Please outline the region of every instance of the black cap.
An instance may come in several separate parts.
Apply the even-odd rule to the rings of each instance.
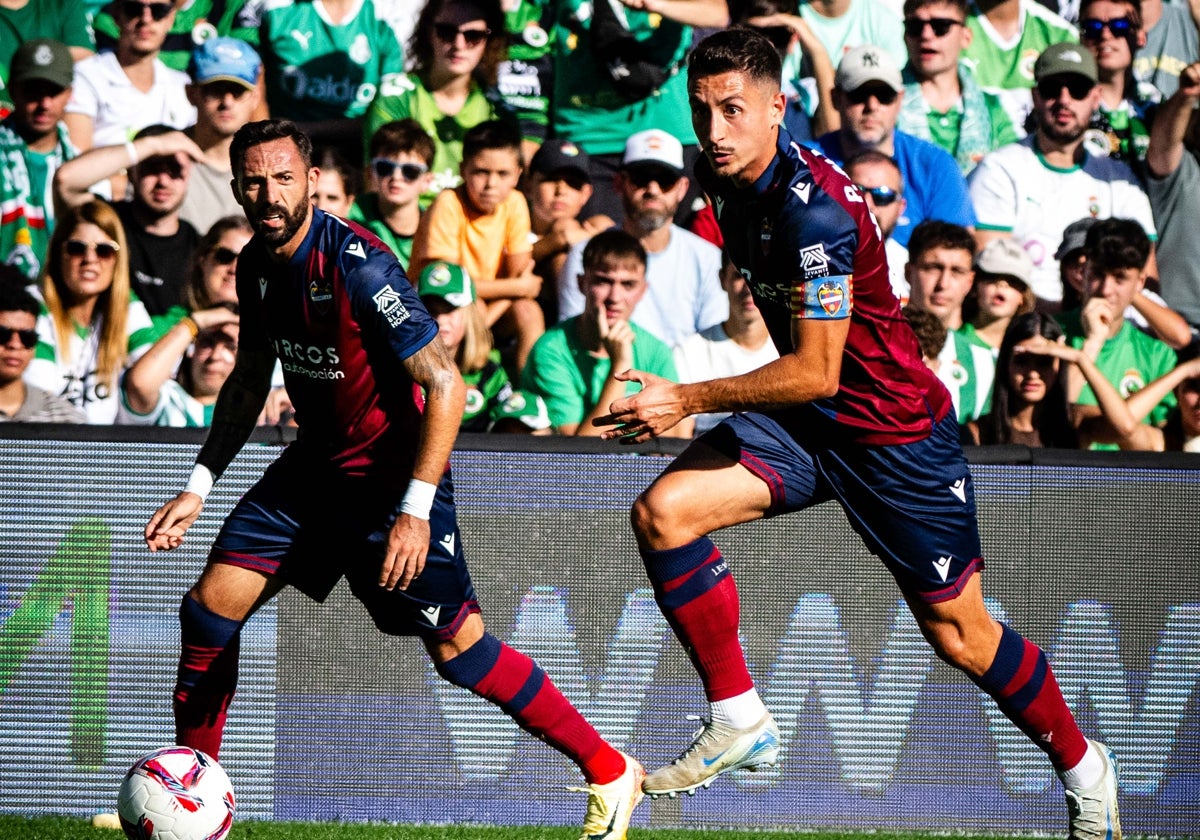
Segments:
[[[561,139],[547,139],[534,155],[530,163],[531,172],[545,175],[570,170],[579,173],[585,181],[590,182],[589,156],[571,140]]]

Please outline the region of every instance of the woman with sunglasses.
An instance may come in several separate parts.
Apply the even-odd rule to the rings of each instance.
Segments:
[[[128,256],[122,226],[114,209],[104,201],[95,200],[64,211],[59,218],[50,243],[39,290],[45,306],[37,326],[41,348],[25,374],[26,381],[63,397],[86,412],[88,423],[105,424],[115,421],[118,403],[118,382],[121,372],[152,345],[156,335],[148,313],[130,289]]]
[[[82,411],[65,400],[43,389],[26,383],[22,377],[33,359],[39,336],[36,327],[41,308],[39,301],[25,287],[25,277],[16,267],[8,265],[0,265],[0,422],[32,422],[83,423],[86,419]]]
[[[434,140],[433,178],[421,194],[421,206],[424,210],[441,190],[456,187],[461,181],[462,142],[466,131],[480,123],[510,115],[495,88],[498,68],[508,52],[504,16],[497,0],[428,0],[419,15],[410,45],[415,67],[394,91],[382,90],[367,112],[364,137],[367,150],[374,135],[385,123],[412,117]]]

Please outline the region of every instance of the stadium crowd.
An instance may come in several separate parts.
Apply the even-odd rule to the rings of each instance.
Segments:
[[[1200,451],[1200,52],[1195,3],[1129,0],[783,0],[233,0],[0,0],[0,420],[204,426],[238,349],[238,304],[233,282],[240,251],[252,234],[230,189],[230,140],[243,124],[270,116],[295,120],[319,148],[317,207],[365,226],[395,253],[439,325],[469,387],[464,430],[598,436],[590,420],[634,386],[614,376],[631,365],[681,382],[727,376],[758,367],[776,355],[745,282],[723,255],[715,214],[688,174],[700,151],[691,123],[684,70],[689,50],[704,32],[737,24],[763,31],[784,57],[785,126],[795,139],[848,170],[885,236],[894,290],[921,341],[927,363],[950,390],[966,443]],[[280,369],[260,423],[293,422]],[[713,427],[713,417],[680,428],[686,436]],[[747,232],[769,249],[770,229]]]

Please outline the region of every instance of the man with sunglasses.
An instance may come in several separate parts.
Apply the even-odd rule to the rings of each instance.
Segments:
[[[969,5],[967,0],[906,0],[904,7],[904,23],[908,62],[904,69],[904,98],[897,124],[898,130],[936,144],[954,157],[964,178],[987,152],[1019,138],[998,96],[979,87],[971,67],[961,59],[962,52],[973,41],[973,32],[965,23]]]
[[[876,46],[863,46],[852,50],[844,56],[836,71],[833,101],[841,117],[841,129],[818,137],[818,148],[839,165],[860,152],[874,150],[893,157],[899,166],[905,185],[907,205],[892,235],[902,245],[906,245],[913,227],[930,217],[972,228],[975,224],[975,214],[968,196],[965,182],[954,159],[945,151],[932,143],[897,130],[897,119],[902,106],[904,85],[898,65],[888,52]]]
[[[980,221],[975,238],[980,249],[993,239],[1011,236],[1026,249],[1035,264],[1030,286],[1044,308],[1058,309],[1063,297],[1056,252],[1066,227],[1082,217],[1135,219],[1153,239],[1155,227],[1148,199],[1132,170],[1123,162],[1089,153],[1083,141],[1100,98],[1096,60],[1088,50],[1075,43],[1062,43],[1047,48],[1037,59],[1034,70],[1037,85],[1033,91],[1035,131],[1021,141],[1004,146],[986,156],[969,178],[970,193]],[[1158,276],[1152,254],[1147,272]]]
[[[199,44],[216,37],[232,37],[243,39],[253,36],[253,29],[246,25],[248,0],[186,0],[186,2],[175,2],[176,9],[173,23],[169,30],[159,56],[164,64],[173,69],[186,72],[194,49]],[[92,22],[98,49],[103,50],[114,50],[120,33],[117,5],[120,1],[105,3],[94,16]],[[157,0],[161,4],[153,13],[164,14],[162,7],[170,4],[166,0]],[[94,6],[94,0],[88,1]]]
[[[37,322],[40,312],[40,303],[24,286],[25,280],[16,268],[6,265],[0,267],[0,422],[35,422],[80,423],[87,422],[83,411],[66,400],[36,386],[24,383],[23,376],[34,356],[38,341]]]
[[[908,248],[895,240],[893,233],[907,205],[904,195],[903,178],[896,160],[880,152],[871,150],[859,153],[845,163],[844,168],[848,176],[861,191],[879,226],[880,232],[884,239],[889,269],[889,277],[892,289],[903,306],[908,300],[910,287],[905,275],[905,267],[909,258]]]
[[[166,0],[118,0],[115,7],[115,19],[121,29],[114,49],[79,62],[75,66],[74,87],[65,118],[72,140],[80,150],[123,143],[137,130],[152,124],[163,124],[180,130],[195,123],[196,111],[186,96],[187,74],[165,66],[159,55],[167,34],[174,20],[175,6]]]

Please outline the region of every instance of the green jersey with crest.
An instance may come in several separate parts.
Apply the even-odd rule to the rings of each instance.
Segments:
[[[960,425],[975,420],[990,410],[998,350],[979,338],[972,324],[966,324],[958,329],[949,331],[942,352],[938,357],[940,363],[937,375],[950,392]]]

